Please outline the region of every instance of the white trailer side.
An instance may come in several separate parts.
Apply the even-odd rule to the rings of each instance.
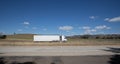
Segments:
[[[67,41],[67,39],[65,39],[65,36],[53,35],[34,35],[34,39],[32,40],[37,41]]]

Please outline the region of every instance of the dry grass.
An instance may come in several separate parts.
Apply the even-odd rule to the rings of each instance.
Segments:
[[[33,39],[33,35],[35,34],[18,34],[14,35],[7,35],[7,39],[10,40],[32,40]]]
[[[85,45],[83,46],[90,45],[120,45],[120,40],[97,40],[93,39],[95,40],[90,39],[92,40],[81,39],[79,40],[75,40],[71,41],[73,40],[69,40],[66,42],[61,42],[63,43],[57,42],[35,42],[28,40],[30,41],[24,40],[8,40],[4,41],[6,40],[0,41],[0,45],[3,46],[7,46],[5,45],[10,46],[79,46],[83,45],[81,46]]]
[[[83,46],[90,45],[120,45],[120,39],[86,39],[72,38],[71,40],[69,37],[67,42],[61,42],[63,43],[57,42],[33,42],[33,34],[19,34],[17,35],[9,35],[8,34],[7,39],[3,40],[5,39],[1,40],[0,41],[0,46],[81,46],[85,45]]]

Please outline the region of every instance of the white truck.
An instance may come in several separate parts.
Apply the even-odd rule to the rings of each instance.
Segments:
[[[34,35],[33,40],[34,41],[67,41],[67,40],[64,35]]]

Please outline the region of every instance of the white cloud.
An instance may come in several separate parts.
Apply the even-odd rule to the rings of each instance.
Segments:
[[[24,25],[29,25],[31,23],[27,22],[23,22]]]
[[[102,26],[96,26],[95,29],[100,30],[106,29],[110,29],[111,28],[105,25],[100,25]]]
[[[92,28],[88,26],[84,26],[81,28],[79,28],[84,30],[84,34],[91,34],[97,31],[96,29],[90,29]]]
[[[91,28],[89,26],[85,26],[81,28],[87,30]]]
[[[109,21],[109,18],[105,18],[104,21]]]
[[[88,29],[86,30],[85,30],[84,34],[91,34],[97,31],[98,30],[92,29]]]
[[[22,29],[18,29],[18,31],[24,31]]]
[[[0,32],[0,36],[1,35],[5,34],[5,32]]]
[[[95,16],[91,16],[88,18],[92,19],[95,19]]]
[[[99,25],[101,26],[97,26],[92,28],[88,26],[84,26],[79,28],[84,30],[84,34],[94,34],[100,31],[107,30],[107,29],[111,29],[111,28],[105,25]]]
[[[105,18],[105,21],[112,22],[120,22],[120,15],[119,17],[115,17],[110,19],[109,18]]]
[[[93,20],[97,18],[97,16],[90,16],[89,18]]]
[[[73,27],[71,26],[60,26],[59,29],[60,30],[68,31],[73,29]]]

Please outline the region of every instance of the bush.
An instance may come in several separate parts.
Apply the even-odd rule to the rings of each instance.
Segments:
[[[6,39],[7,36],[5,35],[0,35],[0,39]]]

